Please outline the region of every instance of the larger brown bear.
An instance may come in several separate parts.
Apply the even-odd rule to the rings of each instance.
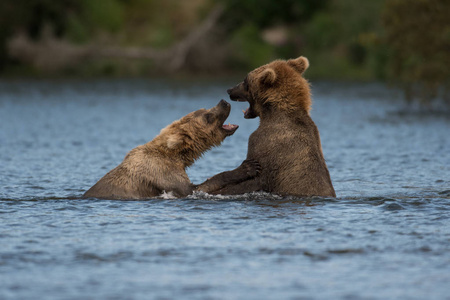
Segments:
[[[308,81],[301,76],[309,66],[309,62],[305,56],[289,60],[277,60],[251,71],[243,82],[228,90],[231,101],[248,101],[250,106],[244,113],[245,118],[260,118],[260,124],[258,128],[249,138],[247,158],[258,161],[263,169],[258,177],[236,184],[231,184],[217,192],[223,194],[240,194],[255,191],[264,191],[284,195],[307,196],[336,196],[323,154],[318,130],[310,115],[311,102],[310,87]]]
[[[255,176],[259,173],[259,164],[254,161],[246,161],[233,171],[224,172],[214,176],[198,186],[193,186],[184,170],[206,151],[212,147],[217,146],[228,136],[232,135],[237,129],[238,125],[223,125],[230,112],[230,104],[222,99],[216,106],[208,110],[201,109],[187,115],[164,128],[153,140],[130,151],[121,163],[102,178],[82,196],[86,198],[121,199],[141,199],[159,196],[164,192],[171,193],[177,197],[183,197],[189,195],[195,190],[211,193],[229,184],[237,183]]]

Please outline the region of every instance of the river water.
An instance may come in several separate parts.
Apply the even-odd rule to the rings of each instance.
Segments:
[[[337,195],[336,199],[302,199],[257,193],[237,197],[197,194],[184,199],[169,199],[165,196],[147,201],[101,201],[80,199],[81,195],[109,170],[118,165],[129,150],[152,139],[164,126],[196,109],[213,107],[221,98],[227,99],[226,90],[238,80],[212,81],[119,80],[67,81],[0,80],[0,299],[450,299],[450,115],[444,111],[424,112],[406,109],[397,92],[379,84],[344,84],[320,82],[313,84],[314,101],[312,115],[320,131],[324,153]],[[219,172],[236,168],[246,156],[248,135],[258,126],[258,120],[245,120],[241,111],[247,104],[233,102],[229,122],[239,124],[240,128],[219,147],[208,152],[188,170],[191,181],[198,183]]]

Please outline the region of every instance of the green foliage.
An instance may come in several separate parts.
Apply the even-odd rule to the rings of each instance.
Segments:
[[[338,23],[331,14],[331,13],[327,11],[323,11],[316,14],[312,19],[309,24],[306,25],[304,32],[308,42],[308,46],[313,49],[324,49],[335,46],[340,41],[339,36],[338,28],[336,23]]]
[[[289,24],[303,22],[307,21],[316,11],[324,7],[328,0],[317,0],[313,1],[309,0],[279,0],[275,1],[271,0],[220,0],[226,5],[226,18],[230,27],[235,28],[247,23],[253,24],[258,28],[263,28],[282,23],[285,24]]]
[[[449,21],[450,4],[449,0],[418,0],[414,1],[402,0],[392,0],[387,3],[383,16],[386,33],[386,41],[391,50],[389,62],[390,77],[406,85],[406,96],[408,100],[418,97],[424,102],[428,102],[438,94],[439,87],[450,82],[450,25]]]
[[[58,38],[68,38],[72,41],[78,43],[87,42],[93,39],[99,31],[117,32],[123,24],[123,18],[122,14],[123,6],[121,0],[66,0],[62,1],[48,0],[29,0],[25,1],[9,0],[0,0],[0,70],[8,65],[13,65],[15,61],[10,61],[6,49],[7,42],[10,37],[19,32],[24,33],[36,41],[42,38],[42,34],[46,30]]]
[[[2,31],[7,32],[8,36],[16,31],[24,31],[30,36],[35,39],[39,37],[42,31],[44,26],[49,25],[53,28],[54,32],[57,36],[62,36],[66,29],[66,12],[77,9],[78,5],[76,0],[57,1],[47,0],[30,0],[26,1],[6,0],[2,0],[0,5],[0,24],[2,28]]]
[[[154,0],[123,0],[124,4],[124,16],[125,22],[122,29],[123,37],[122,43],[136,45],[148,45],[160,48],[166,47],[172,44],[175,38],[174,36],[168,9],[173,0],[160,1]],[[176,5],[172,5],[173,11]]]
[[[362,2],[357,0],[332,0],[327,8],[314,15],[310,21],[297,30],[302,33],[304,45],[302,53],[310,59],[312,67],[308,71],[310,76],[322,78],[370,80],[376,78],[380,79],[384,78],[385,71],[384,48],[380,44],[382,33],[379,15],[386,0],[374,0]]]
[[[408,97],[420,97],[425,101],[432,99],[441,86],[450,86],[450,26],[448,20],[450,1],[446,0],[276,0],[65,0],[0,0],[0,71],[7,70],[29,74],[32,65],[9,58],[6,48],[7,41],[18,32],[24,33],[34,40],[39,42],[44,31],[50,29],[57,38],[67,39],[75,44],[100,44],[104,42],[117,46],[153,47],[163,49],[170,47],[188,35],[208,14],[211,8],[219,2],[226,8],[214,32],[217,39],[223,39],[223,46],[219,45],[226,56],[222,63],[210,64],[219,67],[218,71],[243,70],[247,71],[278,58],[291,58],[303,55],[309,58],[311,65],[306,76],[316,78],[361,80],[390,79],[405,85]],[[98,74],[111,76],[144,74],[155,65],[152,61],[129,61],[106,58],[84,65],[75,65],[69,70],[69,74]],[[267,32],[275,33],[275,39],[268,38]],[[208,53],[209,48],[205,48],[202,53]]]
[[[121,2],[118,0],[103,0],[99,1],[85,0],[80,0],[77,4],[78,6],[76,11],[71,11],[65,12],[67,15],[67,23],[66,36],[74,42],[87,42],[92,36],[100,31],[117,32],[123,24],[123,8]]]
[[[65,11],[69,11],[77,7],[76,0],[57,1],[47,0],[29,0],[25,1],[9,0],[0,0],[0,70],[13,63],[9,59],[6,47],[8,39],[14,34],[18,32],[26,33],[30,37],[38,40],[45,26],[51,26],[55,35],[61,37],[64,33],[66,29],[66,16]]]
[[[231,43],[234,49],[234,58],[233,56],[234,64],[238,67],[251,69],[267,63],[274,59],[274,48],[263,41],[260,36],[258,28],[251,24],[243,26],[234,32],[231,39]]]
[[[296,38],[297,32],[290,32],[289,28],[298,26],[306,23],[317,12],[324,8],[329,0],[319,0],[315,1],[305,0],[221,0],[225,7],[225,13],[222,19],[222,23],[231,38],[232,51],[231,56],[234,63],[233,66],[238,68],[247,70],[269,62],[276,58],[286,58],[297,57],[301,52]],[[281,44],[271,44],[263,38],[263,30],[272,28],[275,26],[284,26],[291,36]]]
[[[103,0],[99,1],[85,0],[67,0],[63,1],[43,0],[29,0],[20,2],[13,0],[2,0],[0,14],[0,24],[5,37],[10,35],[17,31],[24,31],[31,37],[35,39],[40,38],[45,26],[49,26],[57,37],[61,37],[68,36],[77,40],[90,38],[92,34],[99,30],[103,30],[113,32],[117,31],[122,25],[122,5],[120,0]]]

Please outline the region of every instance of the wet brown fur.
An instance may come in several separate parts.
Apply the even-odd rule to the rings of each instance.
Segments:
[[[230,105],[222,100],[217,106],[208,110],[202,109],[193,112],[174,122],[161,130],[160,134],[151,141],[135,148],[128,153],[120,165],[109,172],[85,193],[84,197],[115,199],[140,199],[158,196],[164,192],[172,192],[174,196],[179,197],[189,195],[196,188],[190,181],[184,169],[189,166],[205,152],[212,147],[220,145],[223,140],[234,132],[228,132],[221,127],[230,112]],[[246,163],[236,170],[239,174],[227,172],[217,175],[198,187],[196,189],[208,192],[221,187],[226,183],[235,182],[237,177],[241,181],[255,175],[256,169],[250,164]]]
[[[309,66],[308,60],[291,60],[287,61],[277,60],[260,67],[249,73],[247,77],[252,90],[256,97],[263,101],[256,103],[262,106],[270,105],[274,107],[278,110],[290,113],[300,110],[309,112],[312,106],[310,87],[308,81],[300,75],[299,69],[303,73]]]
[[[322,151],[321,143],[318,129],[309,114],[312,102],[309,83],[302,75],[309,66],[308,59],[300,57],[286,61],[278,60],[258,68],[249,73],[244,81],[228,91],[232,100],[249,102],[250,108],[244,117],[249,118],[260,117],[260,124],[257,130],[251,134],[249,141],[247,159],[257,160],[262,168],[260,176],[237,184],[230,185],[217,192],[223,194],[240,194],[255,191],[264,191],[284,195],[307,196],[336,196]]]

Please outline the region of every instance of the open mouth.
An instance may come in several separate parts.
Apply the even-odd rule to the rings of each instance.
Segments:
[[[225,121],[228,117],[230,113],[231,106],[229,103],[222,99],[219,103],[218,105],[221,105],[223,110],[227,111],[225,113],[220,116],[223,117],[222,129],[225,131],[226,136],[229,136],[233,134],[237,130],[239,126],[235,124],[229,124],[231,123],[225,124],[224,123]]]
[[[252,118],[250,117],[251,111],[249,106],[246,110],[242,110],[244,114],[244,118]]]
[[[250,104],[248,108],[244,110],[242,110],[244,114],[244,118],[249,119],[251,119],[256,117],[256,114],[255,114],[251,104],[249,103]],[[246,102],[244,101],[238,101],[241,102]]]
[[[237,130],[239,126],[235,124],[226,124],[222,125],[222,127],[225,131],[227,135],[228,136],[232,135]]]
[[[230,94],[230,98],[232,101],[241,102],[249,102],[250,106],[245,110],[242,110],[244,114],[244,118],[248,119],[255,118],[253,111],[253,110],[250,103],[247,99],[239,97],[235,97],[231,95]]]

